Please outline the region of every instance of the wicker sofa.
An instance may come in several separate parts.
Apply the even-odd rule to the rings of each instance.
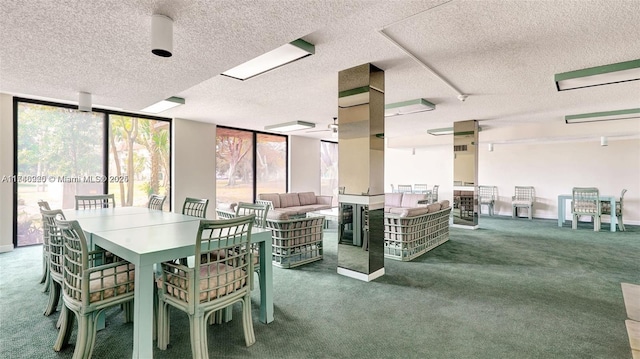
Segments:
[[[385,258],[404,261],[409,261],[427,252],[441,244],[449,240],[449,220],[451,209],[448,199],[424,206],[409,208],[392,207],[384,216],[384,254]]]
[[[270,201],[270,213],[275,216],[281,215],[285,215],[289,218],[298,218],[305,217],[307,212],[315,211],[325,209],[330,209],[332,205],[332,196],[317,195],[313,192],[301,192],[297,193],[263,193],[258,195],[258,201]]]
[[[266,226],[272,231],[272,261],[273,265],[283,268],[291,268],[323,259],[323,230],[325,218],[321,216],[314,216],[306,218],[289,218],[288,214],[282,212],[270,211],[267,215]]]

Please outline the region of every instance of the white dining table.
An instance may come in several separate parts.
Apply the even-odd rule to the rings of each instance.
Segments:
[[[155,285],[154,278],[154,265],[161,262],[189,256],[195,254],[195,239],[199,226],[200,218],[169,212],[129,207],[93,210],[94,215],[83,211],[64,211],[67,219],[77,219],[91,244],[111,252],[135,265],[135,274],[133,340],[133,358],[153,358],[153,305]],[[260,287],[260,321],[267,324],[274,320],[273,294],[271,230],[253,227],[251,241],[259,245],[260,267],[259,283]]]
[[[572,194],[562,194],[558,196],[558,226],[561,227],[563,226],[565,220],[565,216],[566,204],[567,200],[572,200],[573,198]],[[611,208],[610,231],[615,232],[616,231],[617,219],[615,215],[616,211],[616,203],[617,197],[610,195],[599,195],[600,202],[607,201],[611,203]]]

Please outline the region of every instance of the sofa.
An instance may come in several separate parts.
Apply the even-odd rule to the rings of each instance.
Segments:
[[[306,217],[306,213],[324,209],[330,209],[332,206],[332,196],[321,195],[317,195],[313,192],[301,192],[297,193],[265,193],[259,194],[257,202],[269,201],[270,207],[269,215],[272,218],[282,218],[282,215],[286,215],[289,218],[297,218]]]
[[[428,194],[406,193],[385,193],[385,200],[384,213],[391,213],[400,214],[411,208],[426,207],[426,204],[421,204],[417,202],[422,201],[426,201]]]
[[[410,207],[397,207],[389,206],[389,211],[384,214],[384,254],[385,258],[404,261],[409,261],[425,253],[449,240],[449,219],[451,211],[450,203],[447,199],[442,201],[422,206]]]

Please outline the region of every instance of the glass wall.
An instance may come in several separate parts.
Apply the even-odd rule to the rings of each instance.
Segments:
[[[74,106],[15,98],[14,103],[15,113],[16,149],[15,158],[17,170],[14,181],[16,190],[16,236],[13,243],[18,246],[42,243],[42,223],[37,201],[46,200],[52,209],[74,209],[76,194],[91,194],[116,193],[116,206],[146,206],[149,193],[169,194],[170,184],[170,121],[160,118],[132,117],[131,115],[98,110],[91,112],[80,112]],[[166,210],[170,209],[170,201],[165,201]],[[106,124],[110,124],[108,133]]]
[[[321,195],[329,195],[333,196],[333,206],[338,206],[338,142],[321,141],[321,149],[320,153],[321,157]]]
[[[223,127],[217,127],[216,134],[216,195],[217,203],[248,202],[254,202],[257,193],[276,192],[286,192],[287,186],[286,180],[287,176],[287,136],[266,134],[245,130]]]

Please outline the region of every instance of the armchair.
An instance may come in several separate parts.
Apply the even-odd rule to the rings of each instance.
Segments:
[[[572,190],[572,196],[571,211],[573,216],[572,229],[577,229],[577,225],[579,218],[579,216],[584,215],[592,217],[594,222],[594,231],[600,231],[601,223],[601,217],[602,211],[598,188],[588,187],[580,188],[582,187],[574,187]]]
[[[535,191],[534,187],[530,186],[515,186],[514,195],[512,198],[512,218],[516,218],[518,213],[517,212],[517,208],[528,208],[528,218],[531,220],[533,217],[533,205],[535,201]]]
[[[490,216],[494,215],[494,206],[496,201],[498,197],[498,190],[496,186],[479,186],[478,200],[479,208],[479,213],[482,214],[482,206],[486,204]]]

